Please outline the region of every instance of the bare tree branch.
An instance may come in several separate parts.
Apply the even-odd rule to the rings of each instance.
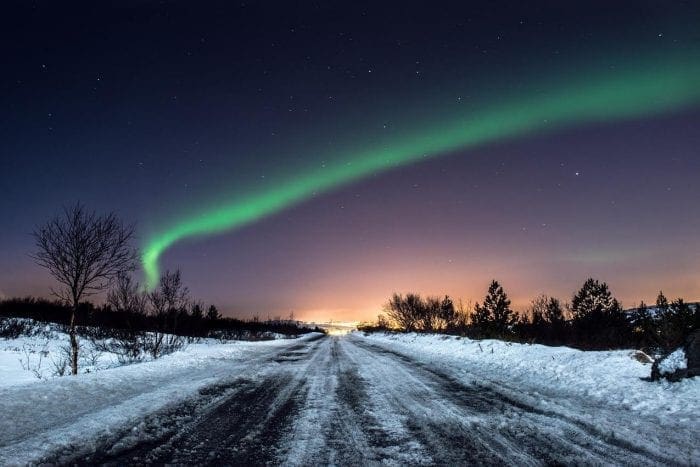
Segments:
[[[65,209],[62,216],[57,216],[33,232],[37,254],[31,255],[37,264],[47,269],[61,287],[51,290],[55,296],[73,306],[70,331],[71,337],[73,375],[77,373],[77,355],[78,347],[75,335],[75,314],[81,300],[106,288],[118,275],[135,269],[137,258],[136,251],[129,246],[135,232],[132,225],[126,226],[112,213],[101,217],[92,212],[87,212],[80,203]]]

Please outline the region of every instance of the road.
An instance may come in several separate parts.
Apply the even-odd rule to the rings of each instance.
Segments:
[[[647,449],[648,441],[631,442],[602,431],[599,427],[562,413],[533,408],[491,387],[458,381],[432,367],[374,345],[358,336],[343,336],[304,341],[257,356],[248,373],[237,367],[236,373],[201,391],[198,397],[146,416],[136,437],[128,430],[114,433],[92,454],[70,459],[65,452],[43,460],[48,462],[120,465],[138,463],[280,465],[436,464],[440,465],[491,464],[531,465],[580,464],[656,465],[678,463],[673,459],[662,457],[658,449]]]

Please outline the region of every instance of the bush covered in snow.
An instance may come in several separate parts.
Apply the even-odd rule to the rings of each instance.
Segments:
[[[659,370],[662,375],[672,374],[678,370],[683,370],[687,369],[687,360],[685,352],[682,348],[680,348],[670,354],[660,362],[659,366]]]
[[[686,340],[683,346],[663,356],[655,361],[652,370],[651,376],[652,380],[657,380],[663,378],[673,381],[680,381],[682,378],[700,376],[700,330],[695,330]]]

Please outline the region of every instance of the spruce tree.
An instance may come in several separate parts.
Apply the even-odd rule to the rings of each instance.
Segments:
[[[596,320],[603,316],[620,310],[619,303],[613,297],[606,283],[590,278],[585,281],[581,289],[572,297],[571,308],[574,320],[578,321],[591,320]]]
[[[440,318],[442,321],[446,330],[452,330],[455,328],[457,320],[457,313],[455,309],[454,304],[451,298],[447,295],[441,300],[439,308]]]
[[[215,305],[210,305],[210,306],[205,317],[209,320],[213,321],[217,320],[221,318],[221,316],[218,310]]]
[[[654,314],[654,329],[655,343],[663,349],[667,351],[670,350],[673,345],[673,340],[671,336],[673,333],[673,311],[668,300],[662,291],[660,291],[656,299]]]
[[[503,288],[497,281],[493,280],[490,285],[486,296],[482,305],[476,304],[473,322],[480,334],[487,337],[504,337],[511,333],[511,327],[516,323],[518,316],[510,307],[511,302],[508,298]]]
[[[659,318],[663,318],[670,310],[668,299],[664,295],[663,291],[660,291],[657,297],[656,302],[656,316]]]
[[[632,339],[632,328],[623,311],[620,304],[612,295],[606,283],[589,278],[578,292],[572,297],[571,310],[574,316],[571,323],[575,339],[574,344],[580,347],[593,349],[618,348],[629,344]]]
[[[680,297],[668,305],[666,310],[661,316],[659,324],[659,336],[661,345],[666,351],[670,351],[682,345],[687,337],[695,327],[695,310]]]
[[[638,346],[654,346],[658,345],[658,323],[652,310],[642,301],[638,307],[634,310],[632,319],[633,331],[638,338]]]
[[[546,304],[544,315],[545,320],[547,324],[546,333],[549,344],[566,342],[568,335],[568,326],[560,300],[551,296]]]

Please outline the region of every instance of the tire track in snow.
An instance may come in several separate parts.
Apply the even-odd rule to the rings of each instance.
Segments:
[[[360,337],[326,338],[294,344],[274,352],[259,354],[246,366],[231,367],[237,373],[201,390],[198,397],[145,417],[134,434],[129,428],[102,441],[96,452],[86,453],[74,446],[66,448],[63,454],[44,459],[48,463],[155,464],[241,464],[324,465],[427,464],[431,465],[498,464],[534,465],[553,464],[593,464],[646,465],[678,463],[624,440],[609,437],[595,426],[578,418],[579,413],[562,413],[529,405],[510,388],[489,387],[485,384],[467,384],[433,365],[418,362],[403,354],[367,342]]]
[[[677,460],[662,457],[655,452],[604,432],[597,427],[578,419],[553,411],[536,408],[487,386],[476,384],[468,385],[428,365],[422,364],[400,353],[351,337],[351,345],[366,352],[363,356],[381,363],[382,356],[394,362],[405,380],[414,380],[413,386],[435,391],[435,397],[442,401],[451,403],[455,408],[447,410],[463,420],[475,415],[482,420],[466,430],[464,440],[469,445],[477,440],[467,438],[469,434],[487,441],[472,446],[476,452],[493,453],[495,458],[462,459],[480,463],[516,462],[520,464],[559,463],[593,464],[646,465],[675,464]],[[432,436],[434,432],[441,433],[454,442],[459,441],[461,429],[466,427],[463,423],[448,422],[449,418],[438,424],[429,417],[423,420],[423,425],[412,420],[407,423],[421,440],[429,444],[441,444],[439,437]],[[412,412],[411,403],[404,403],[404,410]],[[444,429],[445,424],[452,424],[455,432]],[[452,463],[456,459],[444,459],[444,463]],[[375,381],[377,377],[369,377],[368,381]]]
[[[258,374],[251,374],[244,378],[238,377],[231,382],[223,382],[200,391],[200,397],[146,417],[135,437],[127,429],[112,439],[103,441],[100,449],[92,454],[69,457],[60,453],[45,461],[51,463],[82,463],[116,465],[135,464],[171,464],[232,463],[244,465],[262,465],[272,463],[277,456],[277,447],[283,437],[287,436],[289,427],[305,398],[305,373],[322,354],[317,351],[323,340],[316,340],[289,347],[271,356],[264,356],[265,366],[251,366],[252,373],[261,370]]]
[[[512,452],[514,448],[493,439],[486,442],[486,437],[479,433],[479,425],[484,420],[476,412],[468,413],[450,401],[450,397],[446,397],[442,388],[431,380],[417,376],[412,368],[404,362],[398,361],[378,349],[372,350],[361,347],[355,340],[343,342],[347,355],[361,367],[361,373],[368,386],[368,405],[387,432],[391,433],[400,452],[411,452],[415,463],[422,464],[458,465],[467,464],[500,464],[508,461],[501,453]],[[520,464],[526,464],[525,459],[518,459]]]
[[[349,386],[348,381],[352,380],[352,371],[339,353],[338,338],[334,337],[325,340],[319,350],[321,355],[307,375],[306,386],[306,400],[290,431],[290,436],[280,454],[278,461],[284,465],[333,464],[352,465],[369,462],[368,455],[371,443],[353,407],[361,396],[357,391],[361,389],[357,386]]]
[[[316,369],[308,383],[308,397],[300,417],[293,426],[291,438],[287,441],[288,449],[280,458],[280,462],[285,465],[372,465],[400,460],[404,463],[415,462],[415,457],[407,456],[397,450],[397,444],[368,409],[366,402],[368,398],[365,388],[366,383],[359,375],[358,367],[344,352],[342,343],[344,338],[333,337],[324,345],[325,357]]]

